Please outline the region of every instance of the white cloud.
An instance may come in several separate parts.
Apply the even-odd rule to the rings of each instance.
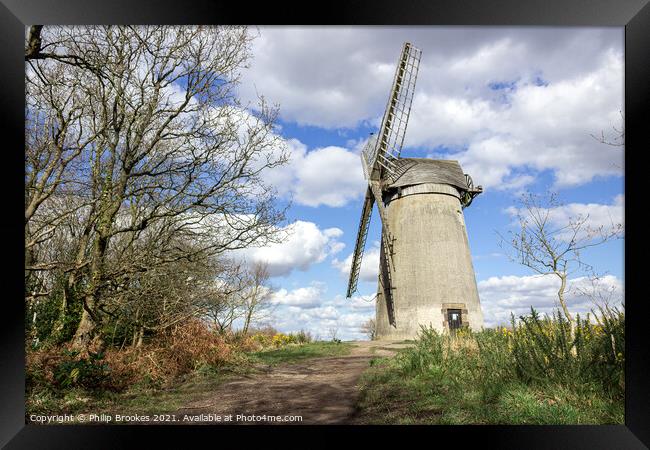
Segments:
[[[531,84],[522,86],[513,94],[508,108],[491,108],[491,115],[480,115],[490,133],[488,137],[481,136],[483,129],[476,129],[474,139],[470,138],[468,150],[458,156],[465,170],[475,173],[474,179],[488,187],[500,187],[515,168],[525,167],[536,171],[553,170],[557,187],[582,184],[590,181],[596,176],[621,175],[623,151],[597,143],[590,135],[609,128],[619,122],[618,112],[622,105],[622,54],[609,51],[598,57],[601,64],[594,72],[555,82],[547,86]],[[483,125],[480,120],[476,120],[477,126]]]
[[[308,151],[306,146],[296,139],[289,139],[287,143],[290,159],[288,165],[269,170],[264,176],[266,182],[271,184],[277,188],[279,194],[286,196],[291,196],[296,203],[303,205],[315,207],[322,205],[337,207],[343,206],[351,200],[356,200],[362,197],[367,185],[364,179],[359,154],[341,147],[331,146]]]
[[[322,283],[314,282],[311,286],[298,288],[288,291],[283,288],[273,293],[271,297],[271,303],[275,305],[285,305],[291,307],[290,311],[294,313],[302,312],[302,308],[314,308],[320,305],[323,293],[326,291],[326,286]]]
[[[374,311],[370,310],[363,312],[348,312],[332,306],[326,306],[324,307],[307,310],[297,318],[301,322],[296,322],[293,326],[288,323],[288,328],[299,329],[302,327],[308,327],[314,335],[318,336],[322,339],[329,339],[331,331],[335,328],[337,337],[344,340],[360,340],[367,339],[367,336],[361,331],[361,327],[366,321],[374,316]]]
[[[326,307],[315,308],[313,311],[309,311],[308,318],[310,319],[333,320],[338,319],[341,315],[338,309],[337,309],[332,306],[324,306]]]
[[[313,283],[309,286],[297,288],[289,292],[283,289],[274,298],[274,302],[285,308],[274,311],[273,324],[283,332],[294,332],[300,330],[308,330],[315,336],[325,339],[329,338],[330,329],[337,328],[339,339],[367,339],[360,327],[368,320],[375,316],[374,294],[359,296],[347,299],[340,295],[330,298],[325,297],[326,287],[319,283]],[[478,283],[479,294],[486,327],[509,324],[511,312],[516,317],[530,313],[531,306],[541,314],[550,314],[558,308],[557,293],[560,283],[556,276],[511,276],[491,277]],[[574,314],[579,314],[584,318],[589,311],[596,310],[594,302],[586,295],[594,292],[589,279],[585,277],[580,277],[569,280],[566,295],[569,310]],[[610,300],[611,306],[620,305],[624,292],[622,281],[614,276],[608,275],[601,278],[596,285],[597,291]]]
[[[551,275],[541,276],[536,275],[532,276],[513,276],[491,277],[478,283],[479,294],[486,327],[509,324],[511,312],[516,317],[530,313],[531,306],[541,313],[549,314],[558,307],[557,293],[560,286],[560,279]],[[584,277],[569,280],[566,298],[569,310],[573,313],[579,313],[583,317],[595,307],[591,300],[578,292],[578,288],[586,288],[588,284],[588,279]],[[609,275],[602,278],[600,284],[603,289],[613,288],[621,299],[623,289],[621,281],[616,277]]]
[[[583,184],[598,176],[619,176],[622,172],[623,151],[600,144],[590,136],[620,124],[619,112],[623,104],[623,29],[528,28],[380,27],[264,27],[254,46],[253,68],[245,74],[241,95],[250,97],[255,88],[280,105],[283,119],[327,128],[355,127],[364,122],[376,124],[383,113],[401,43],[408,40],[423,49],[423,54],[406,142],[408,152],[426,152],[443,147],[452,149],[466,171],[473,176],[475,183],[491,189],[518,189],[533,182],[537,172],[551,170],[559,187]],[[314,203],[338,205],[346,201],[340,197],[322,198],[317,187],[314,191],[305,190],[302,199],[315,198]]]
[[[376,304],[376,294],[370,294],[372,295],[358,296],[354,296],[349,299],[344,299],[349,303],[349,307],[355,310],[369,310],[374,311]]]
[[[330,206],[343,206],[350,200],[356,199],[362,196],[367,185],[363,177],[362,168],[358,155],[339,147],[327,147],[309,152],[299,164],[297,172],[296,200],[300,203],[310,206],[316,206],[323,204]]]
[[[541,212],[548,211],[548,216],[550,223],[558,229],[563,228],[572,221],[585,219],[585,223],[578,238],[586,238],[588,233],[602,228],[604,232],[617,230],[619,225],[624,225],[624,195],[620,194],[615,197],[612,204],[586,203],[571,203],[551,208],[547,210],[542,209]],[[512,206],[506,209],[507,213],[514,217],[521,213],[525,218],[526,212]],[[559,234],[558,238],[568,240],[572,238],[571,230],[566,230],[566,232]]]
[[[559,207],[555,208],[550,211],[550,217],[553,222],[557,224],[566,224],[569,219],[577,217],[589,218],[587,224],[592,228],[609,227],[613,224],[624,224],[624,194],[616,196],[613,203],[611,205],[592,203],[582,204],[584,203],[572,203]]]
[[[364,281],[373,282],[377,281],[379,268],[380,256],[379,242],[376,240],[370,248],[366,248],[362,257],[359,278],[360,281]],[[351,252],[343,261],[336,258],[332,259],[332,266],[339,270],[342,276],[349,278],[353,255]]]
[[[386,100],[387,93],[385,86],[391,82],[395,65],[385,60],[367,60],[362,43],[358,41],[358,30],[339,27],[263,27],[259,38],[254,41],[251,69],[245,73],[242,88],[243,97],[253,98],[258,91],[274,102],[280,102],[283,118],[302,124],[311,124],[332,128],[344,125],[353,126],[366,118]],[[354,76],[364,72],[365,77]],[[369,104],[376,108],[368,108]],[[350,47],[353,42],[354,50]]]
[[[337,239],[343,234],[342,230],[335,228],[320,229],[315,223],[299,220],[281,229],[285,237],[283,242],[270,244],[262,247],[252,247],[234,252],[233,256],[245,260],[250,263],[267,263],[270,276],[281,276],[290,274],[294,270],[306,270],[312,265],[322,262],[327,257],[340,251],[345,245]]]
[[[371,310],[374,311],[376,303],[376,293],[365,295],[357,295],[347,298],[342,295],[335,296],[332,302],[333,305],[339,308],[351,309],[352,311],[356,311],[360,310],[367,311]]]
[[[329,339],[332,330],[336,329],[338,338],[346,340],[367,339],[361,328],[362,324],[375,315],[375,306],[374,295],[355,296],[350,299],[345,298],[341,295],[336,295],[332,298],[326,296],[327,286],[320,282],[313,282],[308,286],[298,287],[290,291],[282,289],[275,293],[272,299],[272,303],[278,306],[273,312],[271,323],[282,332],[296,332],[300,330],[307,330],[320,339]]]

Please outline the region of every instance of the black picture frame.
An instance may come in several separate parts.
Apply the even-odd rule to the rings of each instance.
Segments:
[[[408,432],[408,443],[423,445],[451,438],[454,448],[476,438],[486,448],[641,449],[650,446],[649,347],[645,297],[641,295],[644,265],[642,245],[644,236],[642,175],[644,150],[648,150],[650,83],[650,7],[647,0],[455,0],[436,1],[414,0],[410,2],[341,0],[319,4],[307,2],[237,2],[150,0],[119,0],[102,2],[97,0],[0,0],[0,35],[2,67],[0,71],[0,108],[4,170],[1,176],[6,219],[0,222],[4,244],[2,296],[2,378],[0,398],[0,443],[7,448],[120,448],[132,446],[136,437],[145,438],[149,448],[159,445],[186,446],[197,437],[222,446],[226,433],[235,438],[251,431],[268,433],[270,438],[282,439],[282,445],[308,447],[319,440],[317,436],[334,432],[338,441],[358,433],[362,439],[378,439],[387,445],[402,441]],[[21,266],[24,256],[21,239],[24,224],[19,221],[24,162],[21,150],[24,146],[24,55],[25,26],[37,24],[210,24],[265,24],[413,25],[600,26],[625,27],[625,71],[626,173],[625,246],[626,316],[626,377],[625,426],[552,426],[318,427],[250,427],[238,428],[203,426],[53,426],[25,425],[23,275]]]

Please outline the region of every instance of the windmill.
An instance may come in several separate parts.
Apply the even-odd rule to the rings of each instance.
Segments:
[[[481,328],[483,321],[462,210],[483,190],[480,186],[474,187],[471,177],[463,172],[457,161],[420,158],[400,158],[413,98],[421,54],[421,50],[406,42],[402,49],[385,112],[378,133],[371,136],[361,153],[361,160],[365,178],[368,183],[361,215],[351,267],[347,293],[349,299],[356,290],[373,207],[376,203],[381,223],[380,260],[376,313],[377,338],[409,339],[416,337],[421,325],[429,325],[441,331],[464,327]]]

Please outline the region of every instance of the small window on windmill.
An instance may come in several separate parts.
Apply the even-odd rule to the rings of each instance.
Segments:
[[[461,328],[462,324],[461,313],[461,309],[447,309],[447,315],[448,323],[450,331],[454,331]]]

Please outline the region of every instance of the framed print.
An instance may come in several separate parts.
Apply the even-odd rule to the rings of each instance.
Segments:
[[[647,145],[650,7],[645,0],[520,2],[340,2],[312,8],[294,3],[251,5],[205,2],[53,2],[3,0],[1,33],[3,48],[2,103],[5,143],[6,237],[2,442],[7,448],[120,448],[139,435],[174,443],[225,433],[237,439],[243,431],[306,439],[331,432],[400,442],[402,432],[460,445],[473,438],[497,448],[646,448],[649,444],[645,303],[640,293],[643,210],[641,156]],[[23,191],[24,222],[17,221]]]

